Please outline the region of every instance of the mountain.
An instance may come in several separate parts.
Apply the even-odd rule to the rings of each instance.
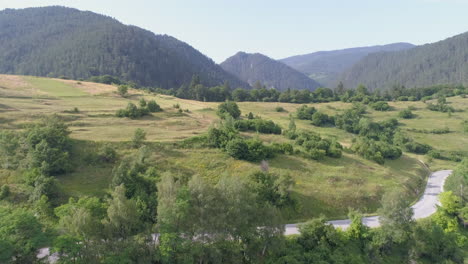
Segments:
[[[356,63],[369,54],[384,51],[390,51],[405,50],[414,47],[414,45],[407,43],[396,43],[392,44],[377,46],[362,47],[330,51],[322,51],[309,54],[290,57],[279,60],[291,67],[309,76],[324,85],[330,87],[336,86],[336,80],[340,75],[344,71]]]
[[[270,88],[274,88],[281,91],[289,89],[313,90],[321,86],[320,84],[309,78],[307,76],[280,62],[258,53],[250,54],[242,52],[237,53],[220,64],[223,69],[232,74],[251,85],[258,81]]]
[[[189,45],[170,36],[164,35],[157,35],[149,31],[133,26],[125,25],[114,19],[106,16],[64,7],[54,6],[50,7],[19,9],[7,9],[0,12],[0,73],[43,76],[65,76],[76,79],[100,75],[111,75],[146,86],[169,88],[177,88],[184,84],[188,84],[194,75],[199,75],[203,84],[213,86],[228,81],[232,87],[249,87],[246,83],[225,71],[210,59]]]
[[[468,85],[468,32],[434,43],[420,46],[403,51],[371,54],[362,60],[340,76],[346,87],[354,87],[360,84],[364,84],[371,89],[380,88],[388,88],[396,84],[408,87],[415,87],[430,86],[440,84],[461,84]]]

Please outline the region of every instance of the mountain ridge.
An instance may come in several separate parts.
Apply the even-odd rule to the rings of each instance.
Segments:
[[[358,47],[336,50],[324,51],[320,51],[307,54],[291,56],[280,60],[282,62],[312,78],[326,86],[332,87],[336,84],[340,74],[353,65],[358,62],[366,56],[372,53],[384,51],[390,51],[408,49],[415,47],[412,43],[401,42],[383,45],[379,45],[362,47]]]
[[[224,70],[231,73],[251,85],[257,82],[261,83],[269,88],[274,88],[280,91],[283,91],[288,89],[309,90],[314,90],[320,86],[320,84],[285,64],[260,53],[248,53],[240,51],[235,54],[224,61],[220,65]]]
[[[204,84],[210,86],[218,85],[228,81],[232,87],[250,87],[244,82],[226,72],[212,60],[188,44],[168,35],[159,35],[147,30],[131,25],[126,25],[111,17],[87,11],[81,11],[77,9],[59,6],[19,9],[6,9],[0,12],[0,73],[58,77],[65,76],[76,79],[100,75],[112,75],[128,81],[133,81],[140,85],[167,88],[177,88],[184,84],[189,84],[194,74],[199,76]]]

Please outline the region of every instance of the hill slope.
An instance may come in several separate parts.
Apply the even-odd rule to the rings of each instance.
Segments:
[[[251,54],[239,52],[228,59],[220,64],[223,69],[233,74],[242,80],[247,82],[251,85],[258,81],[267,86],[282,91],[289,89],[314,90],[321,85],[299,72],[284,64],[259,53]]]
[[[341,78],[347,87],[354,87],[361,83],[372,89],[379,87],[382,88],[388,88],[395,84],[399,84],[408,87],[412,87],[429,86],[439,84],[468,84],[468,32],[448,39],[431,44],[428,44],[403,51],[384,53],[371,54],[343,74]]]
[[[343,71],[350,67],[369,54],[384,51],[390,51],[405,50],[414,47],[414,45],[407,43],[395,43],[392,44],[377,46],[362,47],[330,51],[322,51],[309,54],[293,56],[280,60],[291,67],[309,76],[324,85],[330,87],[336,86],[336,80]]]
[[[9,9],[0,12],[0,73],[7,73],[42,76],[65,76],[76,79],[108,74],[146,86],[157,86],[165,88],[176,88],[185,83],[189,83],[194,74],[200,75],[202,82],[206,85],[214,86],[229,80],[232,87],[249,87],[246,83],[227,73],[210,59],[189,45],[170,36],[164,35],[156,35],[149,31],[133,26],[127,26],[112,18],[90,12],[84,12],[74,9],[62,7],[45,7],[15,10]]]

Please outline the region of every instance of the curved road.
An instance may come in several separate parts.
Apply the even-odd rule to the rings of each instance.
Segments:
[[[416,219],[425,218],[435,213],[437,209],[437,205],[439,205],[438,196],[443,191],[443,187],[446,179],[452,172],[452,170],[441,170],[433,173],[429,176],[425,191],[423,195],[418,202],[411,207],[414,212],[413,218]],[[379,220],[379,216],[373,216],[371,217],[366,217],[362,218],[362,222],[369,227],[376,227],[380,226]],[[329,221],[328,223],[333,225],[334,227],[343,229],[344,230],[348,228],[351,222],[348,218],[345,220],[339,220]],[[299,234],[299,230],[298,226],[301,224],[286,224],[285,227],[285,235]]]
[[[442,171],[438,171],[433,173],[429,176],[425,191],[423,195],[417,203],[412,206],[414,213],[413,219],[425,218],[436,212],[437,208],[436,205],[439,205],[438,196],[443,191],[443,187],[446,179],[452,172],[452,170],[444,170]],[[38,251],[37,258],[40,259],[47,257],[50,263],[55,263],[58,259],[58,254],[50,254],[49,248],[43,248]],[[371,227],[376,227],[380,226],[379,220],[378,216],[364,217],[362,220],[365,225]],[[345,229],[349,227],[351,222],[348,218],[347,220],[338,220],[327,222],[335,227]],[[285,235],[299,234],[299,224],[287,224],[285,227]]]

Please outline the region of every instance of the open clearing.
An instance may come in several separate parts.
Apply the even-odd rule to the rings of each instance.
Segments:
[[[129,98],[122,98],[115,93],[116,87],[108,85],[68,80],[18,76],[0,75],[0,129],[23,130],[26,124],[37,121],[42,116],[56,113],[64,117],[70,127],[72,138],[85,141],[112,142],[122,155],[131,153],[125,142],[130,140],[136,128],[143,128],[147,133],[148,144],[153,154],[150,159],[162,170],[187,175],[199,174],[214,181],[222,175],[230,175],[234,177],[245,177],[259,169],[259,164],[236,160],[217,149],[187,149],[176,147],[171,143],[205,133],[210,126],[217,121],[216,110],[218,104],[179,99],[170,96],[149,94],[143,91],[131,90]],[[287,212],[288,220],[300,221],[323,214],[330,218],[343,218],[350,207],[357,208],[366,213],[374,213],[379,206],[380,197],[387,189],[398,188],[416,200],[423,190],[429,171],[453,168],[455,163],[449,161],[429,160],[424,156],[405,153],[402,158],[380,165],[349,153],[343,153],[343,159],[326,158],[321,162],[288,155],[281,155],[269,161],[270,171],[290,175],[295,180],[294,195],[302,202],[298,212]],[[468,154],[468,136],[463,132],[462,121],[468,119],[468,99],[453,97],[447,99],[454,108],[465,111],[452,113],[450,117],[446,114],[427,110],[423,102],[391,102],[392,111],[380,112],[368,109],[370,118],[380,120],[397,116],[399,111],[411,105],[415,107],[416,119],[400,120],[403,130],[414,129],[435,129],[449,127],[450,134],[430,134],[408,131],[418,142],[427,143],[441,151],[458,151]],[[70,196],[103,195],[109,185],[112,167],[99,168],[90,165],[58,178],[63,190]],[[284,103],[244,102],[239,104],[243,114],[251,112],[265,119],[270,119],[287,128],[289,117],[301,105]],[[138,104],[139,98],[154,99],[165,111],[137,120],[115,117],[115,112],[131,102]],[[320,128],[312,126],[308,121],[296,120],[297,128],[315,131],[326,137],[333,137],[347,147],[355,136],[333,127]],[[337,114],[352,105],[347,103],[331,102],[332,103],[309,104],[329,114]],[[277,135],[258,135],[246,132],[246,136],[258,137],[266,142],[285,141],[284,137]],[[4,180],[14,181],[10,171],[0,171],[0,181]],[[274,110],[281,105],[287,112],[278,113]],[[190,112],[179,113],[176,104]],[[76,107],[80,110],[77,114],[68,112]]]

